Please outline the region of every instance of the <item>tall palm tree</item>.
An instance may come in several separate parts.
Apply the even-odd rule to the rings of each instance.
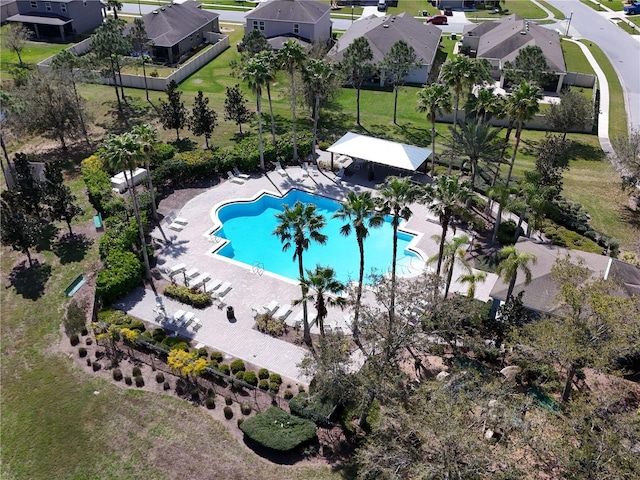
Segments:
[[[449,226],[455,214],[462,211],[464,203],[474,195],[469,180],[461,180],[461,176],[457,175],[440,175],[436,177],[435,182],[426,186],[422,200],[433,213],[437,215],[442,229],[440,240],[436,273],[440,275],[444,253],[446,237]]]
[[[467,273],[463,274],[458,277],[457,281],[461,283],[468,283],[469,285],[467,295],[470,298],[474,298],[475,294],[476,286],[478,282],[484,282],[488,275],[484,272],[480,271],[476,272],[470,271]]]
[[[345,285],[336,279],[334,269],[327,267],[322,267],[317,264],[314,271],[306,269],[307,277],[299,279],[301,285],[307,293],[306,297],[292,302],[296,305],[308,301],[315,302],[316,314],[316,322],[319,327],[321,335],[325,336],[324,321],[328,313],[327,306],[344,308],[347,302],[346,298],[339,296],[330,296],[326,294],[337,295],[345,289]],[[316,295],[310,294],[308,290],[314,290]]]
[[[498,209],[496,216],[491,242],[491,244],[495,244],[502,218],[502,213],[504,209],[508,209],[513,198],[513,195],[517,193],[517,190],[511,187],[501,185],[497,185],[489,189],[488,194],[487,194],[489,198],[498,202]]]
[[[261,96],[263,87],[267,84],[268,80],[271,76],[271,74],[267,66],[261,61],[255,57],[248,60],[242,72],[242,77],[248,84],[252,91],[256,94],[257,102],[257,110],[259,133],[260,168],[264,171],[265,169],[262,118]]]
[[[435,149],[436,137],[436,117],[444,112],[450,112],[451,108],[451,97],[449,88],[443,84],[432,84],[421,89],[417,92],[419,97],[416,109],[421,113],[426,113],[428,119],[431,123],[431,142],[432,146],[431,163],[431,176],[435,175],[435,163],[436,153]]]
[[[384,220],[383,216],[377,211],[375,202],[370,192],[354,193],[356,192],[349,192],[346,199],[340,204],[340,208],[334,213],[333,217],[343,221],[347,221],[341,228],[341,234],[347,236],[354,230],[360,256],[360,261],[358,283],[352,328],[354,339],[357,343],[359,334],[358,323],[360,306],[361,302],[363,281],[364,277],[365,261],[364,241],[368,237],[370,228],[378,228],[383,224]]]
[[[514,122],[516,126],[516,138],[505,186],[508,186],[511,178],[513,168],[520,143],[521,133],[524,123],[534,117],[539,110],[539,102],[542,98],[542,93],[539,87],[523,81],[518,87],[514,88],[511,94],[507,100],[507,107],[510,117]]]
[[[529,285],[532,278],[532,273],[529,264],[536,264],[537,258],[534,254],[527,252],[520,253],[514,246],[506,246],[500,250],[499,255],[502,260],[498,265],[495,272],[501,277],[504,282],[508,282],[508,289],[505,301],[512,297],[519,269],[525,274],[525,285]]]
[[[298,161],[297,141],[296,118],[296,101],[295,78],[295,71],[303,65],[306,58],[306,53],[302,46],[294,40],[289,40],[283,44],[278,53],[280,64],[284,70],[288,72],[290,76],[291,99],[292,119],[293,149],[293,161]]]
[[[155,195],[150,168],[150,157],[157,143],[157,130],[153,128],[150,124],[141,124],[134,127],[131,132],[141,151],[147,173],[148,186],[150,195],[153,219],[157,222],[158,218],[156,206]]]
[[[320,103],[325,94],[328,86],[332,84],[337,74],[332,64],[324,60],[318,59],[310,59],[305,66],[302,72],[303,81],[312,93],[313,109],[313,127],[312,150],[313,160],[315,161],[317,137],[317,128],[320,112]]]
[[[391,330],[394,321],[395,315],[396,274],[398,229],[401,220],[409,220],[413,213],[409,205],[414,202],[418,195],[418,190],[411,182],[409,178],[403,178],[392,176],[386,179],[385,183],[378,187],[378,192],[380,196],[377,199],[378,206],[383,214],[392,216],[393,238],[392,268],[391,275],[391,290],[389,316],[389,325]]]
[[[298,261],[299,279],[304,280],[303,252],[308,249],[311,241],[324,245],[328,239],[321,231],[327,223],[325,217],[317,213],[317,205],[296,202],[292,208],[285,204],[281,213],[276,214],[276,219],[280,222],[272,234],[279,237],[283,245],[283,252],[294,246],[293,260]],[[302,296],[304,341],[307,345],[311,345],[311,338],[309,328],[307,304],[306,300],[309,288],[301,281]]]
[[[273,111],[271,91],[271,84],[276,80],[277,60],[276,53],[272,50],[264,50],[259,52],[253,57],[262,62],[266,68],[268,73],[265,79],[265,84],[269,105],[271,125],[272,143],[275,147],[276,143],[275,121]]]
[[[488,122],[491,117],[498,114],[502,109],[502,97],[495,94],[493,87],[482,87],[474,94],[470,94],[465,105],[465,113],[467,117],[475,117],[476,121]]]
[[[133,209],[139,232],[142,253],[146,271],[146,278],[150,280],[151,276],[149,260],[143,226],[141,220],[135,187],[130,181],[127,172],[135,171],[137,160],[141,157],[140,148],[134,136],[130,133],[125,133],[120,135],[108,135],[102,147],[99,151],[99,156],[111,167],[115,169],[122,169],[124,176],[132,201]]]
[[[465,268],[471,273],[471,269],[468,263],[464,258],[466,251],[466,247],[471,242],[467,235],[453,237],[452,241],[445,241],[445,245],[443,253],[443,259],[442,263],[445,274],[445,285],[444,298],[447,298],[452,280],[454,267],[457,264]],[[427,263],[432,263],[439,259],[438,255],[434,255],[428,259]],[[439,235],[435,235],[431,238],[438,241],[441,240]]]

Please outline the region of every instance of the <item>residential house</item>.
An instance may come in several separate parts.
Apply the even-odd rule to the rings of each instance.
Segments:
[[[45,38],[58,39],[67,42],[73,35],[85,33],[101,25],[103,21],[105,4],[100,0],[16,0],[14,8],[18,12],[6,18],[7,22],[20,23],[34,32],[37,39]],[[6,5],[8,12],[10,5]]]
[[[436,26],[419,21],[407,13],[396,14],[380,17],[373,15],[361,19],[353,23],[348,29],[337,41],[327,55],[329,59],[339,62],[350,44],[359,37],[365,37],[368,41],[373,53],[373,62],[377,63],[382,61],[393,45],[402,39],[414,49],[419,66],[411,71],[403,80],[407,83],[421,85],[426,84],[439,47],[442,31]],[[383,70],[380,74],[380,84],[384,85],[385,77]]]
[[[486,2],[483,0],[437,0],[435,4],[439,9],[443,9],[447,8],[459,10],[471,10],[475,9],[477,4],[483,4]]]
[[[266,37],[273,48],[277,50],[288,40],[295,39],[300,43],[307,46],[320,41],[329,42],[332,37],[332,23],[330,17],[331,6],[312,0],[272,0],[259,4],[256,8],[245,15],[245,34],[251,30],[258,30]]]
[[[169,64],[177,64],[183,56],[205,42],[209,41],[211,35],[220,35],[219,20],[219,15],[211,11],[202,8],[200,3],[190,0],[183,3],[166,3],[142,17],[147,35],[152,47],[152,55],[156,61],[163,61]],[[128,24],[124,30],[125,36],[130,31],[132,24]]]
[[[466,25],[463,31],[462,49],[467,49],[472,57],[480,58],[489,60],[492,66],[492,75],[496,80],[500,79],[500,85],[504,86],[505,81],[503,69],[506,62],[513,62],[522,48],[529,46],[537,46],[542,50],[548,66],[548,73],[552,74],[553,80],[542,87],[548,91],[560,92],[567,71],[561,46],[559,34],[555,31],[541,26],[532,21],[526,20],[517,15],[511,15],[497,21]]]
[[[558,286],[552,278],[551,271],[557,259],[569,256],[573,262],[583,261],[585,266],[592,272],[592,279],[614,279],[620,285],[617,294],[624,297],[628,297],[632,295],[640,295],[640,267],[635,266],[607,256],[563,248],[547,243],[540,243],[527,238],[520,238],[515,246],[519,253],[526,252],[536,255],[536,264],[530,263],[531,281],[529,285],[525,285],[525,275],[519,270],[513,294],[514,296],[524,291],[522,299],[524,307],[537,314],[554,314],[561,306],[558,296]],[[499,279],[494,286],[490,294],[493,301],[493,312],[500,304],[505,302],[508,284]]]
[[[8,18],[19,13],[16,0],[0,0],[0,24],[5,24]]]

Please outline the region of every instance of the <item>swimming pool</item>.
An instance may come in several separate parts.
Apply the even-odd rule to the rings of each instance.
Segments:
[[[313,270],[317,264],[334,268],[337,278],[343,282],[358,279],[360,257],[354,231],[346,237],[340,233],[340,229],[345,222],[332,218],[335,211],[340,207],[339,203],[326,197],[314,195],[294,189],[281,198],[265,194],[250,202],[234,202],[223,206],[216,212],[223,227],[212,233],[217,237],[228,240],[225,246],[218,250],[216,254],[295,280],[299,277],[297,261],[293,261],[293,247],[283,253],[281,240],[272,233],[278,224],[275,215],[283,211],[283,205],[293,206],[297,201],[304,203],[314,203],[317,207],[317,212],[326,218],[326,225],[322,231],[327,237],[327,242],[324,246],[311,241],[309,249],[303,253],[304,268]],[[388,272],[391,268],[393,232],[390,216],[388,217],[381,228],[370,229],[369,237],[365,240],[365,277],[373,268],[379,273]],[[406,264],[419,259],[417,255],[407,249],[409,243],[415,236],[404,232],[398,232],[398,264]]]

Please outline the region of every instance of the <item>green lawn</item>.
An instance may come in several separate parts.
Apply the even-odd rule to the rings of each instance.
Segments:
[[[594,70],[579,46],[572,42],[568,41],[562,41],[561,44],[566,66],[568,72],[573,72],[591,74],[595,74]]]
[[[601,5],[594,3],[589,0],[580,0],[582,3],[588,6],[597,11],[606,11],[606,10],[599,6]]]
[[[539,0],[537,1],[546,7],[546,8],[552,12],[553,12],[555,19],[559,20],[563,20],[565,17],[563,13],[559,10],[543,0]]]
[[[22,62],[32,68],[41,61],[60,52],[60,51],[73,45],[73,43],[50,43],[29,41],[21,53]],[[9,68],[19,65],[18,57],[13,51],[7,50],[3,45],[0,57],[0,71],[7,72]],[[0,36],[4,35],[9,26],[5,25],[0,28]]]
[[[486,10],[478,9],[475,11],[465,12],[466,17],[470,19],[479,18],[493,18],[498,19],[505,16],[516,14],[527,19],[542,19],[547,16],[545,12],[536,5],[528,0],[520,0],[505,2],[502,6],[503,10],[499,13],[494,13],[492,8],[488,5]]]
[[[638,28],[638,21],[632,25],[630,25],[626,22],[626,18],[622,19],[617,19],[621,21],[616,22],[616,25],[628,33],[633,35],[637,35],[640,34],[640,28]]]

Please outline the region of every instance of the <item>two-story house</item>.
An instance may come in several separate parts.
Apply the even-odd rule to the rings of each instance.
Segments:
[[[6,21],[20,23],[34,32],[36,38],[48,38],[68,41],[73,35],[87,32],[101,25],[103,21],[105,4],[100,0],[16,0],[14,6],[18,13],[6,18]]]

